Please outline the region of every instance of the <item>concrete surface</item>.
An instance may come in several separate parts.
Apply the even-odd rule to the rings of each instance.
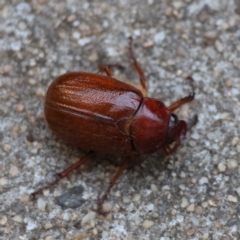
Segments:
[[[240,239],[239,215],[240,183],[240,165],[239,161],[240,147],[239,131],[240,111],[240,2],[217,0],[181,0],[177,1],[155,0],[82,1],[76,0],[57,1],[35,0],[24,1],[10,0],[0,0],[0,160],[0,239],[136,239],[209,239],[216,240]],[[102,63],[120,63],[128,68],[129,64],[127,49],[129,35],[134,38],[134,50],[148,80],[149,96],[163,99],[167,105],[176,100],[189,94],[191,90],[184,78],[190,75],[194,78],[196,97],[192,103],[181,108],[177,113],[179,117],[188,121],[197,113],[199,120],[198,124],[188,133],[185,141],[175,154],[165,158],[161,152],[148,156],[138,157],[129,170],[124,172],[120,180],[113,190],[104,208],[113,210],[106,218],[95,213],[97,200],[107,187],[109,180],[117,170],[119,159],[107,156],[98,156],[42,195],[37,196],[36,201],[30,201],[29,194],[53,179],[56,172],[60,172],[84,154],[79,150],[65,144],[51,135],[44,120],[43,109],[44,95],[51,81],[57,76],[68,71],[82,71],[97,72],[97,66]],[[57,199],[60,195],[68,193],[74,186],[80,205],[76,208],[63,208]],[[127,70],[126,75],[133,79],[137,78]]]

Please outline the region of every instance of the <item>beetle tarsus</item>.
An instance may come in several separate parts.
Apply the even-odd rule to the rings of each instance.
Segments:
[[[195,95],[195,88],[193,83],[194,81],[192,77],[190,76],[189,76],[185,78],[187,79],[185,80],[189,81],[190,85],[192,89],[192,94]]]
[[[198,115],[194,115],[192,119],[190,119],[190,123],[189,121],[187,129],[190,130],[191,130],[193,126],[195,126],[198,122]]]

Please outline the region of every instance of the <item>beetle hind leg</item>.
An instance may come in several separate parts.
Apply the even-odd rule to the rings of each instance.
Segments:
[[[65,177],[75,169],[79,167],[84,164],[88,159],[89,161],[90,156],[94,153],[92,152],[89,153],[85,156],[79,160],[79,161],[72,165],[70,167],[63,171],[57,174],[57,179],[48,185],[41,188],[32,193],[31,194],[31,195],[34,199],[36,195],[42,192],[42,191],[51,187],[58,183],[61,179]]]
[[[111,180],[107,189],[104,194],[98,201],[98,211],[100,214],[107,215],[107,211],[106,213],[102,208],[102,205],[106,199],[107,199],[110,192],[112,188],[126,167],[128,163],[130,158],[128,156],[124,161],[115,175]]]

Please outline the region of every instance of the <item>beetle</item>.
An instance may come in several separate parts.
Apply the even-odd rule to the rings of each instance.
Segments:
[[[89,152],[85,157],[81,159],[75,164],[59,174],[59,178],[50,185],[54,184],[73,170],[87,161],[94,152],[102,152],[108,154],[120,155],[125,157],[122,165],[110,183],[106,192],[100,200],[98,206],[100,212],[103,213],[101,206],[115,183],[127,165],[132,156],[138,154],[150,154],[162,149],[167,155],[175,151],[184,139],[187,129],[187,125],[185,121],[179,119],[173,112],[184,104],[194,100],[194,92],[188,96],[176,101],[167,107],[160,99],[151,98],[146,96],[146,79],[143,72],[134,55],[132,47],[132,38],[129,38],[129,48],[130,58],[134,68],[139,75],[141,90],[133,86],[128,83],[122,82],[113,77],[111,69],[114,67],[122,68],[120,65],[108,65],[99,67],[100,73],[104,72],[107,75],[83,72],[70,72],[58,77],[53,81],[48,89],[45,100],[45,105],[44,109],[47,122],[49,127],[56,136],[67,143],[85,150]],[[49,186],[37,190],[31,195],[35,195]]]

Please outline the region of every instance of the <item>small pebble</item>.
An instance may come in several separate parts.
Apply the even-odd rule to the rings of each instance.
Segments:
[[[82,197],[84,189],[82,186],[75,186],[75,187],[68,189],[65,193],[61,195],[56,198],[57,204],[61,206],[63,208],[76,208],[82,205],[85,201]]]
[[[222,112],[221,114],[220,112],[219,119],[226,120],[231,120],[231,117],[229,113],[227,112]]]
[[[188,237],[190,237],[195,234],[195,230],[196,232],[195,228],[189,228],[188,230],[187,228],[186,235]]]
[[[24,105],[20,104],[17,104],[15,107],[16,111],[18,112],[22,112],[24,109]]]
[[[96,216],[97,216],[96,212],[93,212],[91,211],[87,213],[82,219],[81,224],[82,226],[86,224],[87,223],[88,223],[93,220],[95,220]]]
[[[3,147],[3,151],[8,153],[12,150],[12,146],[9,144],[4,144]]]
[[[169,17],[172,16],[173,9],[170,7],[166,7],[166,8],[164,12],[165,16]]]
[[[215,207],[219,206],[218,205],[215,201],[211,200],[208,201],[208,202],[210,206]]]
[[[26,229],[27,231],[31,231],[37,228],[37,226],[36,222],[30,219],[26,220],[27,224]],[[24,220],[25,222],[25,219]]]
[[[222,162],[218,164],[217,167],[219,172],[225,172],[226,168],[226,166],[224,162]]]
[[[8,184],[8,180],[7,179],[3,177],[4,178],[0,178],[0,186],[4,186]]]
[[[108,235],[109,235],[107,231],[103,231],[102,234],[102,239],[108,239]]]
[[[47,230],[51,229],[53,226],[51,223],[52,222],[47,222],[44,224],[44,228]]]
[[[224,49],[224,47],[222,43],[218,40],[216,40],[215,44],[216,50],[220,53],[222,53]]]
[[[237,197],[230,195],[228,195],[228,201],[231,202],[237,203],[238,201]]]
[[[20,171],[19,170],[17,166],[12,165],[10,168],[9,173],[9,174],[11,177],[15,177],[18,176]]]
[[[225,225],[226,227],[230,227],[234,225],[238,224],[239,220],[239,218],[238,217],[234,217],[236,218],[229,219]]]
[[[181,184],[180,183],[179,188],[184,191],[186,190],[186,186]]]
[[[91,42],[91,38],[85,37],[86,38],[82,38],[78,40],[78,44],[82,47]]]
[[[202,207],[206,209],[207,208],[209,203],[208,202],[204,202],[200,205],[202,205]]]
[[[102,210],[107,213],[111,211],[112,209],[112,204],[108,202],[104,202],[102,205]]]
[[[204,33],[204,37],[209,40],[214,40],[217,36],[217,31],[209,31]]]
[[[4,229],[4,233],[7,234],[9,234],[12,230],[12,228],[10,227],[5,227]],[[20,240],[20,236],[19,239]],[[23,240],[24,240],[24,239],[23,238]]]
[[[146,205],[146,211],[150,212],[154,212],[154,208],[155,208],[154,204],[149,203],[151,204]]]
[[[38,209],[42,211],[45,211],[46,206],[46,202],[47,201],[43,200],[43,198],[38,198],[37,203]]]
[[[162,42],[165,38],[165,32],[163,31],[159,31],[161,32],[156,33],[154,37],[154,42],[157,44],[161,44]]]
[[[141,195],[136,193],[136,194],[133,195],[132,200],[132,201],[136,201],[136,202],[140,200],[141,196]]]
[[[181,208],[186,208],[189,204],[188,200],[184,197],[183,196],[181,204]]]
[[[44,189],[42,192],[43,196],[48,197],[50,193],[50,190],[48,189]]]
[[[44,239],[47,240],[53,240],[53,237],[52,236],[48,236]]]
[[[184,6],[184,3],[181,1],[174,1],[173,0],[172,5],[176,10],[178,10]]]
[[[29,195],[25,195],[21,197],[20,200],[22,203],[28,203],[30,200],[30,196]]]
[[[30,59],[29,64],[31,67],[37,66],[36,65],[36,60],[35,59]]]
[[[234,159],[230,159],[229,161],[228,159],[227,165],[228,169],[232,170],[233,169],[237,168],[238,166],[238,161]]]
[[[144,220],[143,225],[142,223],[143,228],[147,229],[152,227],[154,224],[154,222],[150,220]]]
[[[226,79],[225,81],[225,85],[227,88],[231,88],[233,85],[233,81],[230,79]],[[237,139],[239,140],[238,137]]]
[[[88,238],[90,236],[86,233],[79,233],[75,235],[74,235],[73,239],[76,240],[80,240]]]
[[[219,229],[221,227],[221,223],[219,222],[215,222],[214,225],[214,227]]]
[[[91,62],[96,62],[98,60],[98,56],[97,52],[93,52],[88,56],[88,60]]]
[[[75,39],[79,39],[81,37],[81,33],[77,31],[74,31],[72,35],[73,38]]]
[[[201,185],[209,183],[208,182],[208,178],[206,177],[202,177],[201,179],[200,177],[199,184]]]
[[[240,197],[240,187],[237,187],[239,188],[235,188],[237,189],[235,190],[239,197]]]
[[[176,220],[180,223],[184,222],[184,216],[180,215],[177,215]]]
[[[20,223],[22,223],[23,220],[21,216],[17,215],[13,217],[13,221]]]
[[[36,79],[32,79],[31,77],[28,81],[29,84],[32,85],[36,85],[37,83]]]
[[[125,203],[129,203],[131,201],[129,197],[128,196],[124,196],[123,199],[124,204]]]
[[[158,190],[157,186],[155,184],[151,184],[151,188],[152,192],[157,192]]]
[[[38,87],[35,92],[35,93],[37,97],[41,97],[45,96],[45,92],[43,88],[39,87]]]
[[[191,203],[193,204],[191,204],[187,207],[187,211],[191,212],[195,211],[195,204]]]
[[[202,215],[203,213],[203,208],[201,206],[197,206],[196,208],[196,212],[198,215]]]
[[[239,143],[236,147],[236,150],[239,154],[240,152],[240,145]]]
[[[208,240],[209,238],[209,233],[204,233],[202,236],[202,240]]]
[[[235,145],[239,142],[239,138],[238,137],[234,137],[232,140],[231,144],[234,146]]]
[[[8,74],[11,70],[12,72],[12,68],[13,69],[11,65],[7,65],[3,66],[0,70],[0,72],[3,74]]]
[[[68,22],[74,22],[72,21],[76,20],[76,15],[72,14],[68,16],[67,19]]]
[[[190,219],[191,221],[195,226],[199,226],[200,221],[199,220],[196,216],[191,216]]]
[[[8,220],[7,217],[8,216],[3,215],[5,216],[0,216],[0,224],[1,226],[5,226],[6,225]]]
[[[98,234],[98,232],[97,228],[94,228],[93,230],[93,234],[96,235]]]
[[[143,42],[143,46],[146,48],[149,48],[153,46],[154,45],[153,41],[150,40],[144,43]]]
[[[194,185],[195,184],[197,183],[197,179],[196,178],[192,178],[191,181]]]

